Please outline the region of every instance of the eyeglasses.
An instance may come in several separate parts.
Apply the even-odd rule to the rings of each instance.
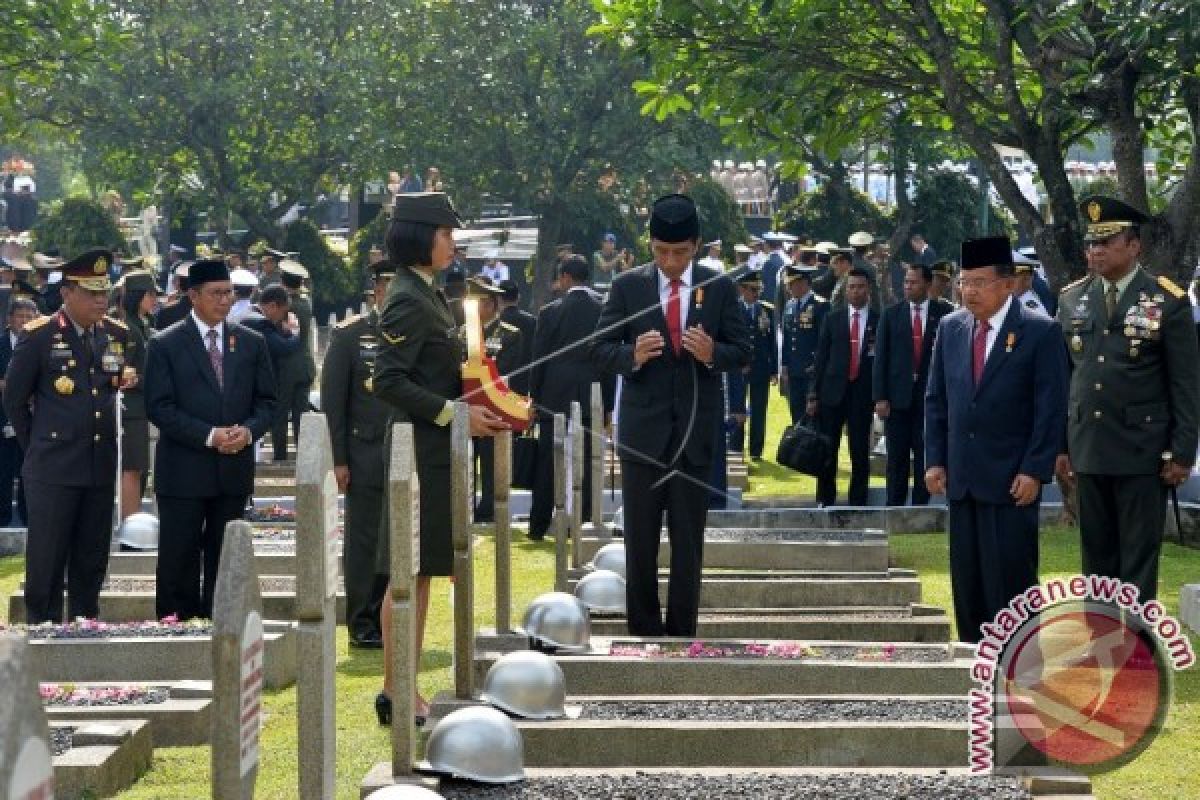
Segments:
[[[1002,277],[987,279],[971,279],[969,280],[959,279],[954,283],[961,291],[980,291],[1000,281],[1006,279]]]
[[[234,294],[234,290],[230,289],[204,289],[200,293],[215,299],[224,299],[230,297]]]

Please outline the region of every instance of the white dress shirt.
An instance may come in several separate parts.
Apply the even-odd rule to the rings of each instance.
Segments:
[[[215,330],[217,334],[216,343],[217,349],[224,355],[223,329],[224,321],[218,322],[215,326],[211,326],[201,320],[193,310],[190,314],[193,320],[199,329],[202,343],[206,353],[209,348],[210,342],[208,335],[209,330]]]
[[[1001,328],[1007,315],[1013,299],[1011,294],[1002,306],[988,321],[990,328],[987,334],[985,353],[985,364],[988,357],[989,358]]]
[[[909,303],[909,317],[910,325],[914,314],[919,315],[922,335],[926,333],[928,329],[928,318],[929,300],[927,299],[919,303]]]
[[[853,323],[855,314],[858,314],[859,331],[857,346],[861,364],[861,357],[866,336],[866,330],[869,313],[869,305],[864,305],[861,309],[857,309],[852,306],[847,306],[848,318],[848,336],[853,330]]]
[[[680,307],[680,334],[686,331],[688,313],[692,288],[693,267],[690,263],[679,279],[682,283],[678,292]],[[671,279],[667,278],[660,268],[657,272],[660,301],[665,318],[668,314],[668,302],[671,291]]]

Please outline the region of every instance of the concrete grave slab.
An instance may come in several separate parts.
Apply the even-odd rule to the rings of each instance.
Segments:
[[[138,703],[127,705],[45,706],[45,714],[51,722],[62,725],[79,726],[94,722],[139,718],[149,723],[151,738],[155,747],[173,747],[203,745],[210,741],[211,684],[206,681],[186,681],[173,684],[153,684],[122,682],[86,682],[73,684],[80,688],[147,687],[167,689],[168,698],[160,703]]]
[[[149,723],[138,718],[100,722],[92,722],[77,726],[54,724],[56,728],[66,727],[73,728],[70,749],[54,758],[55,797],[67,800],[83,800],[110,797],[131,786],[150,768],[153,758],[153,745]]]
[[[0,792],[4,797],[16,800],[37,800],[54,795],[55,784],[52,763],[51,739],[38,693],[37,679],[38,671],[26,637],[18,632],[0,632]]]

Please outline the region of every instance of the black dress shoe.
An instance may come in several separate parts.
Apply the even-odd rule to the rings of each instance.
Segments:
[[[380,726],[390,726],[392,721],[392,701],[385,693],[380,692],[375,699],[375,710]]]
[[[530,532],[526,535],[529,540],[536,542],[540,542],[545,540],[545,533],[538,533]]]
[[[357,637],[350,637],[349,644],[350,648],[365,649],[383,649],[383,638],[378,634],[367,634]]]

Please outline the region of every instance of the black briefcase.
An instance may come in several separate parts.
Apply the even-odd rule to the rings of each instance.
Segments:
[[[532,489],[535,481],[538,438],[535,436],[523,435],[514,437],[512,441],[512,462],[511,487],[521,489]]]
[[[803,474],[817,476],[828,470],[832,460],[832,448],[829,438],[815,430],[808,421],[802,419],[784,432],[777,450],[776,462]]]

